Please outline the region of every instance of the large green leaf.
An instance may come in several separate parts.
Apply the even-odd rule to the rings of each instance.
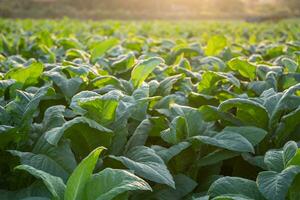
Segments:
[[[46,86],[41,87],[34,93],[30,93],[21,91],[17,91],[15,99],[7,104],[5,108],[5,109],[7,113],[17,125],[24,128],[24,127],[28,128],[30,122],[34,116],[34,115],[37,111],[39,107],[40,102],[44,99],[49,98],[54,93],[53,88],[49,87],[49,85],[44,85]]]
[[[201,134],[205,129],[206,128],[202,115],[200,111],[191,107],[178,105],[176,104],[171,104],[170,107],[170,111],[172,111],[167,114],[174,118],[173,119],[170,124],[168,129],[164,130],[161,134],[161,136],[166,142],[170,143],[175,144],[183,140],[184,139],[197,135]]]
[[[258,187],[261,192],[264,196],[266,198],[269,200],[285,200],[288,191],[296,175],[300,173],[300,167],[298,166],[292,166],[285,169],[281,172],[269,171],[260,172],[257,178],[257,181]]]
[[[292,161],[295,157],[296,159],[299,155],[299,151],[297,143],[293,141],[290,141],[286,143],[283,148],[283,159],[285,167],[286,167],[292,164],[294,162]],[[299,161],[298,166],[300,163]]]
[[[121,55],[117,60],[113,62],[111,67],[114,72],[119,73],[123,73],[127,71],[133,67],[135,63],[135,57],[133,52],[131,52],[126,55]]]
[[[225,131],[234,132],[239,134],[246,138],[253,146],[258,145],[265,137],[268,133],[268,132],[263,129],[252,126],[244,126],[238,127],[228,126],[223,129],[223,131]]]
[[[109,38],[109,39],[99,42],[96,43],[93,47],[91,51],[91,62],[96,62],[99,57],[103,56],[107,51],[119,43],[119,40],[115,38]]]
[[[238,79],[231,74],[230,73],[226,73],[209,71],[205,71],[202,75],[201,81],[199,82],[198,87],[198,92],[206,94],[213,94],[217,91],[221,89],[220,87],[220,83],[228,82],[238,88],[240,87],[240,83]]]
[[[238,152],[250,152],[254,153],[254,149],[252,145],[246,138],[239,134],[234,132],[228,131],[223,131],[213,136],[196,136],[190,139],[194,140],[202,142],[200,143],[211,145],[216,147]]]
[[[101,124],[106,125],[110,123],[114,120],[115,116],[115,112],[118,105],[118,101],[114,99],[107,99],[95,98],[91,98],[86,101],[83,101],[79,102],[79,104],[83,109],[87,110],[86,116],[96,121]]]
[[[19,68],[15,68],[6,73],[5,78],[8,79],[12,79],[16,80],[16,82],[25,86],[25,87],[27,86],[36,84],[38,81],[38,79],[41,75],[43,71],[43,64],[41,63],[35,62],[33,63],[27,67]]]
[[[264,198],[261,193],[260,193],[256,184],[254,181],[237,177],[222,177],[216,181],[212,184],[208,191],[208,193],[211,197],[215,197],[223,195],[242,195],[246,197],[246,198],[258,200],[264,200]]]
[[[205,53],[209,56],[213,56],[219,54],[227,45],[227,40],[224,36],[220,35],[216,35],[209,38],[206,48]]]
[[[65,110],[65,106],[59,105],[56,106],[48,107],[44,114],[44,118],[41,124],[43,131],[47,131],[53,128],[62,126],[65,122],[64,115]]]
[[[56,146],[63,136],[71,140],[72,148],[75,153],[80,155],[85,156],[94,149],[99,146],[109,147],[111,143],[113,134],[111,130],[104,127],[94,121],[84,117],[77,117],[63,124],[63,126],[54,128],[46,132],[44,137],[49,143]]]
[[[14,168],[18,170],[22,170],[26,171],[35,177],[42,180],[46,186],[53,196],[55,200],[63,200],[63,199],[65,188],[66,187],[63,181],[59,177],[53,176],[52,175],[40,170],[36,169],[33,167],[26,165],[20,165]]]
[[[79,106],[79,102],[89,100],[91,98],[101,97],[100,96],[98,93],[91,91],[82,91],[73,96],[71,100],[70,107],[75,113],[79,113],[79,114],[83,115],[86,111]]]
[[[176,104],[172,104],[170,109],[173,112],[175,116],[178,115],[184,118],[185,122],[187,136],[190,137],[201,134],[205,129],[205,127],[202,115],[199,111],[199,110],[186,106],[181,106]]]
[[[129,172],[124,170],[107,168],[96,174],[95,173],[87,183],[85,188],[86,194],[86,200],[112,200],[117,196],[128,191],[141,190],[152,190],[149,184],[142,179]]]
[[[208,56],[200,59],[201,67],[203,69],[214,71],[223,71],[225,69],[226,65],[223,60],[217,57],[212,56]]]
[[[110,158],[114,159],[121,162],[124,166],[131,170],[133,170],[135,174],[139,176],[157,183],[165,184],[170,186],[174,188],[175,184],[173,178],[163,160],[156,154],[154,150],[144,146],[138,146],[131,149],[127,152],[125,156],[110,156]]]
[[[298,156],[297,154],[298,150],[297,144],[293,141],[287,142],[284,146],[282,150],[271,150],[267,151],[264,158],[264,162],[268,168],[269,170],[273,171],[280,172],[285,168],[293,164],[298,165],[296,161]]]
[[[85,189],[86,185],[90,179],[91,179],[94,168],[97,162],[98,158],[100,154],[105,148],[101,147],[94,149],[86,158],[85,157],[73,172],[68,180],[64,196],[64,200],[80,200],[84,199],[85,193]]]
[[[256,76],[256,66],[250,63],[246,60],[238,58],[234,58],[228,62],[229,67],[233,70],[236,71],[238,71],[242,76],[251,79],[249,80],[254,80]]]
[[[283,58],[281,61],[281,62],[285,68],[286,71],[291,72],[296,72],[298,68],[298,67],[297,63],[293,60],[288,58]]]
[[[79,106],[87,111],[85,114],[85,116],[94,120],[103,125],[107,125],[114,121],[115,117],[116,109],[118,105],[118,101],[119,100],[114,97],[110,96],[106,95],[108,96],[96,97],[91,97],[82,101],[79,101]]]
[[[148,58],[150,59],[140,61],[134,68],[131,73],[131,79],[135,87],[139,87],[144,81],[152,72],[158,65],[164,62],[162,58],[156,57],[152,57],[154,58]]]
[[[233,108],[237,108],[235,116],[240,120],[246,125],[255,126],[266,129],[268,128],[269,119],[269,115],[268,112],[265,107],[258,103],[254,101],[247,99],[237,98],[233,98],[235,99],[230,99],[225,101],[220,104],[218,109],[221,111],[226,112]]]
[[[53,71],[49,71],[51,72],[45,72],[44,74],[50,78],[59,88],[60,89],[62,94],[66,96],[68,98],[70,98],[78,92],[80,87],[83,82],[83,80],[79,77],[72,78],[68,78],[63,74],[59,72]]]
[[[264,159],[264,162],[267,166],[269,170],[280,172],[284,169],[283,152],[279,150],[268,150],[270,151],[266,152]]]
[[[50,174],[62,178],[65,182],[69,176],[72,172],[76,166],[75,158],[71,150],[68,142],[64,141],[60,142],[57,146],[53,146],[49,144],[41,138],[37,143],[32,152],[22,152],[14,150],[9,151],[12,155],[19,156],[21,164],[30,166],[43,171]]]

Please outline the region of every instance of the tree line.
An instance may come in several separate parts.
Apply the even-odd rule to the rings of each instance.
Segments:
[[[251,11],[259,4],[260,0],[0,0],[0,16],[9,17],[59,17],[63,16],[93,18],[122,18],[122,16],[126,15],[133,18],[156,18],[156,16],[162,16],[161,18],[169,14],[171,17],[176,15],[187,16],[194,16],[196,17],[208,15],[221,17],[224,16],[242,16]],[[300,4],[299,0],[274,0],[274,5],[268,7],[265,5],[255,11],[257,15],[263,15],[268,14],[276,16],[277,14],[277,9],[281,11],[283,7],[290,14],[300,14]]]

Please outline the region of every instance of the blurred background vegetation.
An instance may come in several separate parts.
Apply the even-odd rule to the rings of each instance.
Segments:
[[[257,21],[267,19],[279,19],[287,17],[291,17],[300,16],[300,0],[0,0],[0,17],[23,18],[60,18],[66,16],[72,18],[97,19],[245,19],[251,21]]]

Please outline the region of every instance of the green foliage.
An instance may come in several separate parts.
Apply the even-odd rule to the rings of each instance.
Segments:
[[[152,190],[148,183],[136,176],[129,172],[124,170],[107,168],[94,175],[89,181],[86,186],[87,199],[92,200],[108,200],[120,197],[122,199],[121,195],[129,191],[140,190]],[[97,189],[95,192],[95,187]]]
[[[98,157],[103,149],[104,148],[100,147],[91,152],[86,158],[82,160],[82,161],[76,168],[69,178],[66,187],[66,189],[64,197],[65,200],[69,200],[73,199],[76,200],[83,199],[85,195],[85,186],[89,180],[90,180],[95,166],[98,159]]]
[[[207,199],[224,200],[299,200],[300,178],[300,127],[299,22],[291,20],[270,25],[265,23],[255,24],[241,22],[237,24],[212,22],[114,22],[82,22],[65,19],[61,21],[41,20],[0,20],[1,39],[0,46],[0,200],[27,200],[32,199],[53,200],[120,200],[133,199],[158,200]]]
[[[217,35],[210,38],[207,43],[206,50],[206,55],[211,56],[213,56],[218,54],[225,48],[227,44],[227,40],[226,37],[219,35]]]
[[[149,58],[149,59],[141,61],[133,68],[131,75],[131,79],[135,87],[140,87],[143,82],[151,73],[155,68],[156,67],[164,61],[160,58]]]
[[[54,199],[57,200],[62,199],[65,191],[65,185],[62,180],[61,178],[53,176],[43,171],[39,170],[27,165],[19,165],[21,166],[17,166],[15,169],[19,170],[23,170],[29,173],[34,176],[38,179],[42,179],[47,188],[51,193],[52,194]]]

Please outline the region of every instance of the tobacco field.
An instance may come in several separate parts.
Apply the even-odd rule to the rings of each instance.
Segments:
[[[0,19],[0,200],[220,200],[300,200],[300,21],[296,19],[273,22],[256,23],[221,21],[106,21],[98,22],[65,19],[59,20],[16,20]]]

